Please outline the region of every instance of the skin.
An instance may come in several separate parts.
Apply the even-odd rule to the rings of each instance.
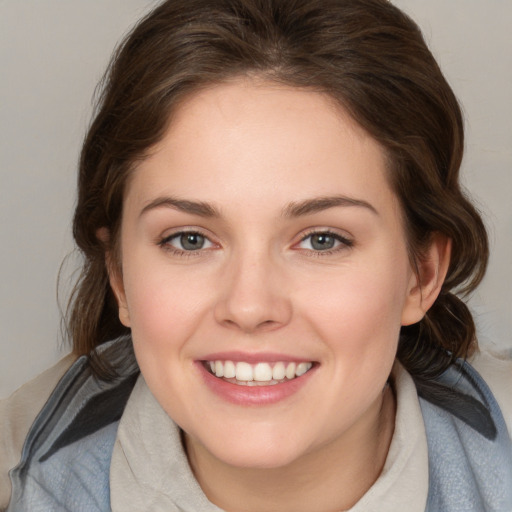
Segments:
[[[306,510],[338,510],[352,506],[376,480],[382,469],[393,433],[395,404],[393,394],[386,384],[394,362],[400,327],[420,320],[437,296],[448,262],[449,244],[437,236],[415,274],[410,264],[398,201],[388,183],[385,154],[381,147],[325,95],[260,81],[240,79],[196,93],[178,108],[163,139],[137,168],[126,191],[121,232],[121,268],[111,270],[111,282],[119,302],[121,322],[131,328],[137,359],[148,386],[163,408],[183,430],[190,464],[208,498],[227,511]],[[276,403],[244,406],[226,401],[205,385],[197,362],[212,353],[235,350],[246,354],[277,353],[316,363],[313,370],[296,393]],[[206,238],[203,248],[185,251],[178,233],[196,231]],[[312,245],[311,230],[332,235],[333,248],[323,251]],[[320,205],[317,198],[338,198]],[[200,203],[200,208],[176,200]]]

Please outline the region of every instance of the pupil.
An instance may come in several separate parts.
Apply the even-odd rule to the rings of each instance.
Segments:
[[[314,249],[321,250],[325,250],[333,248],[334,244],[334,237],[324,234],[317,234],[312,236],[311,244]]]
[[[194,250],[201,249],[204,244],[204,237],[199,234],[190,233],[181,235],[181,240],[180,240],[182,247],[186,250]]]

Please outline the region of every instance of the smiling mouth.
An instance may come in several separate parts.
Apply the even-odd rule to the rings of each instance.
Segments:
[[[314,362],[277,362],[273,363],[261,362],[255,364],[251,364],[243,361],[235,362],[228,360],[216,360],[214,361],[205,361],[204,365],[207,371],[218,378],[233,384],[244,386],[267,386],[279,384],[296,379],[307,373],[313,366]]]

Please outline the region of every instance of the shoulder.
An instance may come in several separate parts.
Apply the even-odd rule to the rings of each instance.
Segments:
[[[36,417],[45,404],[56,385],[73,363],[76,358],[73,354],[69,354],[52,367],[20,388],[9,397],[0,401],[0,511],[7,506],[10,496],[10,482],[8,476],[8,471],[18,464],[25,439],[30,428]]]
[[[110,461],[118,424],[114,422],[60,449],[55,453],[36,458],[25,470],[29,473],[29,478],[13,478],[13,487],[12,498],[16,504],[14,509],[33,512],[64,511],[110,512],[110,489],[109,485]]]
[[[497,352],[492,352],[484,348],[469,359],[470,364],[474,367],[486,382],[494,395],[499,405],[510,433],[512,437],[512,350]]]
[[[139,373],[131,345],[131,338],[125,336],[100,345],[95,352],[112,366],[113,376],[105,381],[95,373],[91,356],[82,356],[74,361],[70,360],[58,373],[62,378],[50,379],[57,384],[43,387],[47,390],[42,408],[30,405],[30,420],[23,423],[30,429],[21,437],[22,453],[17,452],[15,466],[6,485],[6,491],[22,510],[57,510],[59,504],[66,503],[71,496],[74,504],[88,502],[79,510],[104,510],[109,487],[105,483],[105,475],[108,480],[110,457],[117,429],[117,425]],[[21,402],[26,402],[31,393],[25,388]],[[41,376],[35,387],[40,387],[45,379]],[[98,501],[100,494],[104,499]]]

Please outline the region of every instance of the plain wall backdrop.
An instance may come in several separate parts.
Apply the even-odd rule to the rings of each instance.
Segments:
[[[0,399],[50,365],[69,350],[60,333],[60,314],[57,299],[57,276],[63,259],[72,252],[71,219],[75,197],[76,168],[81,142],[90,119],[94,88],[102,75],[116,42],[156,1],[148,0],[0,0],[0,391]],[[475,314],[481,343],[499,349],[512,347],[512,42],[509,32],[512,21],[512,2],[505,0],[394,0],[416,20],[461,103],[466,117],[466,155],[463,164],[463,180],[482,211],[489,230],[492,246],[492,256],[488,273],[478,292],[469,301]],[[59,291],[61,306],[65,306],[72,272],[76,265],[76,258],[70,257],[64,266]]]

